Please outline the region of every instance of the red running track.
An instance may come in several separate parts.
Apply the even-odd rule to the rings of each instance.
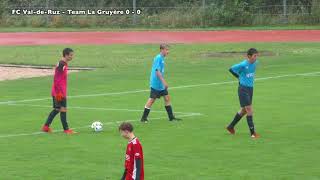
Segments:
[[[32,32],[10,33],[0,33],[0,45],[4,46],[9,45],[42,45],[65,44],[88,44],[92,45],[115,44],[143,44],[174,43],[213,43],[236,42],[320,42],[320,30],[265,30],[261,31],[239,30],[233,30],[229,31],[183,31],[179,32],[177,31],[173,32],[167,31],[149,31],[127,32]]]

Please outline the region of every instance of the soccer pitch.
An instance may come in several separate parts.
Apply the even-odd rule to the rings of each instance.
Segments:
[[[120,179],[123,172],[124,155],[127,142],[119,134],[117,126],[122,121],[133,121],[135,133],[141,141],[144,148],[146,180],[163,180],[264,179],[280,179],[284,180],[301,179],[320,179],[319,166],[319,138],[320,61],[320,43],[295,43],[230,43],[208,44],[172,44],[166,63],[166,78],[169,84],[169,91],[176,116],[184,119],[180,122],[168,122],[163,100],[157,101],[150,112],[150,124],[141,124],[139,121],[146,101],[149,96],[149,81],[152,59],[158,52],[158,45],[123,45],[89,46],[81,45],[69,46],[75,50],[75,57],[69,66],[98,67],[94,70],[70,74],[68,81],[68,122],[79,134],[69,136],[59,132],[62,128],[60,118],[56,117],[53,123],[53,128],[56,132],[52,134],[40,134],[40,129],[53,105],[50,95],[52,77],[33,78],[10,81],[0,81],[0,111],[1,117],[0,140],[1,148],[0,179],[8,180],[23,179],[58,179],[109,180]],[[228,134],[225,128],[239,108],[237,92],[237,82],[228,71],[230,66],[241,61],[244,57],[240,55],[220,55],[216,52],[244,52],[251,47],[270,52],[259,57],[253,102],[255,127],[262,138],[255,140],[250,138],[246,120],[242,119],[236,128],[237,132],[234,136]],[[60,52],[65,46],[32,46],[0,47],[0,63],[7,63],[41,65],[55,65],[61,56]],[[98,120],[104,123],[104,132],[94,133],[89,127],[92,122]]]

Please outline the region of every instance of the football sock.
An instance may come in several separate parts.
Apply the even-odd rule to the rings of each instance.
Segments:
[[[58,112],[55,108],[54,110],[52,110],[47,119],[46,123],[45,124],[46,126],[50,126],[50,125],[55,117],[59,112],[59,110]]]
[[[235,125],[241,120],[242,116],[238,113],[237,112],[233,120],[229,125],[228,128],[234,128]]]
[[[149,114],[151,109],[146,107],[145,107],[142,118],[140,119],[145,120],[146,120]]]
[[[69,129],[68,124],[66,118],[66,112],[61,112],[60,115],[61,120],[63,127],[64,130],[68,130]]]
[[[254,125],[253,121],[253,117],[251,116],[247,116],[247,121],[250,131],[251,135],[255,133]]]
[[[171,105],[167,106],[165,106],[165,108],[168,114],[169,119],[171,120],[175,118],[173,114],[173,111]]]

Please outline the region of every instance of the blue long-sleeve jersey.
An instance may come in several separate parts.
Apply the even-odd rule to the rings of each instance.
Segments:
[[[253,63],[252,64],[247,60],[245,60],[241,62],[241,63],[233,65],[230,69],[230,72],[239,78],[240,85],[248,87],[252,87],[254,86],[254,82],[256,70],[256,67],[258,62],[257,60]]]

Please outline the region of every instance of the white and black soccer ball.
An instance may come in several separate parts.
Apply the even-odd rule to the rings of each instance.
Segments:
[[[97,121],[96,121],[92,123],[91,127],[95,132],[99,132],[103,130],[103,124],[101,122]]]

